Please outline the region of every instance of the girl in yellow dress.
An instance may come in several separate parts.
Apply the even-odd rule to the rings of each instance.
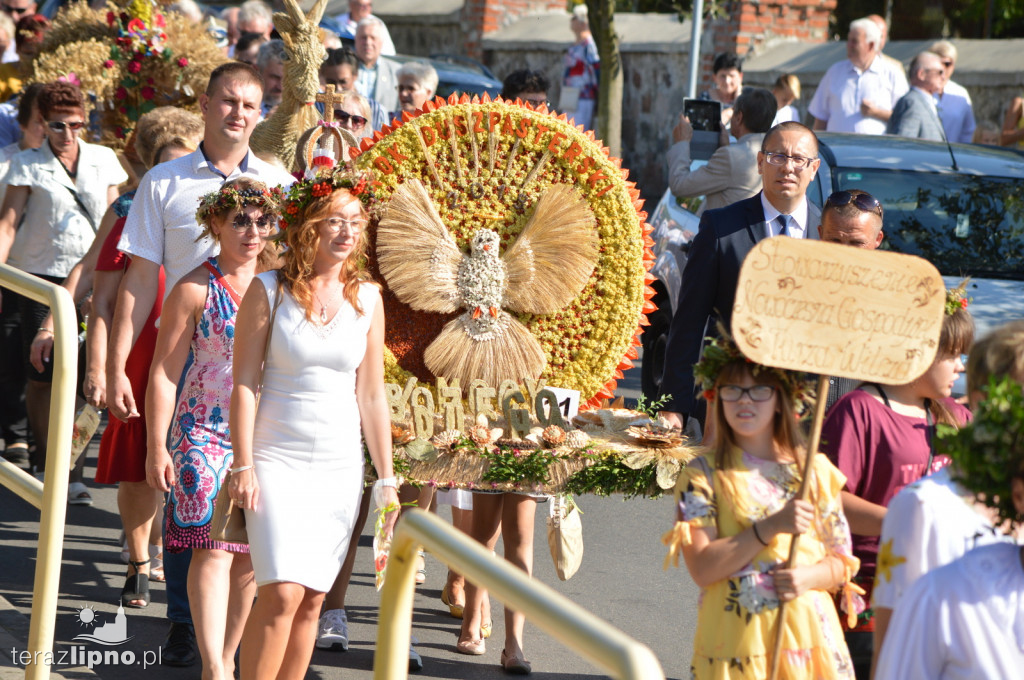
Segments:
[[[804,383],[794,374],[748,362],[727,339],[710,342],[694,373],[703,381],[717,435],[711,451],[691,462],[683,471],[676,486],[677,522],[664,539],[677,565],[680,552],[694,581],[702,588],[691,669],[694,679],[765,679],[769,676],[780,602],[788,602],[778,676],[779,680],[853,678],[853,669],[831,593],[844,589],[844,609],[855,614],[863,605],[848,582],[859,566],[852,552],[849,528],[839,501],[845,478],[822,454],[813,456],[809,502],[798,499],[806,448],[797,420],[794,394],[800,398]],[[793,533],[802,533],[794,569],[784,569]]]

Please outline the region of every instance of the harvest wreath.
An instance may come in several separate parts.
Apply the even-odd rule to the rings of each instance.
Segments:
[[[694,448],[641,413],[618,408],[587,412],[607,404],[623,371],[631,367],[647,313],[654,310],[648,272],[652,262],[651,242],[639,194],[628,175],[589,132],[528,103],[453,96],[427,103],[421,111],[403,116],[351,151],[357,168],[372,172],[380,219],[370,227],[369,269],[381,284],[388,323],[385,359],[397,470],[416,483],[477,490],[639,494],[656,496],[669,489]],[[553,394],[534,402],[537,383],[579,391],[583,414],[571,424],[563,421]],[[487,398],[500,402],[489,408],[482,404]],[[527,406],[510,408],[510,398]]]

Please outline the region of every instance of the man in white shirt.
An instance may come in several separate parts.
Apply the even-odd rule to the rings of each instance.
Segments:
[[[350,0],[347,12],[339,15],[335,18],[340,27],[355,37],[358,24],[362,19],[372,15],[381,22],[381,46],[380,53],[385,56],[395,56],[396,50],[386,25],[377,17],[372,14],[372,0]]]
[[[942,88],[938,96],[938,110],[947,138],[950,142],[972,143],[976,125],[971,98],[966,89],[952,80],[958,54],[956,47],[950,41],[943,40],[933,43],[928,50],[940,56],[944,69],[944,74]]]
[[[127,220],[118,248],[132,257],[119,294],[108,349],[108,405],[113,415],[122,419],[139,417],[124,367],[127,356],[155,302],[157,274],[161,264],[166,272],[166,293],[184,275],[216,253],[216,245],[209,237],[196,241],[202,230],[196,222],[195,213],[200,197],[216,189],[225,181],[243,174],[255,176],[269,185],[290,186],[294,179],[288,173],[257,158],[248,148],[249,139],[259,117],[263,88],[259,73],[249,65],[238,62],[227,62],[213,71],[206,93],[199,97],[205,120],[204,140],[196,151],[177,160],[156,166],[143,177]]]
[[[384,25],[380,20],[372,16],[362,18],[356,29],[355,52],[361,63],[357,76],[356,89],[363,96],[377,101],[384,110],[389,112],[397,110],[399,104],[397,86],[397,64],[381,56]]]
[[[840,132],[850,132],[866,134],[884,134],[887,122],[897,102],[909,89],[904,72],[880,56],[879,46],[881,38],[879,28],[871,19],[864,18],[851,22],[847,43],[847,58],[831,66],[822,79],[808,108],[815,119],[813,129]]]
[[[777,106],[774,94],[762,88],[745,88],[737,99],[733,109],[731,129],[737,140],[734,144],[727,144],[728,132],[722,129],[723,144],[713,154],[706,165],[691,171],[690,143],[693,133],[689,120],[683,115],[673,130],[673,144],[668,153],[669,185],[674,195],[679,197],[706,196],[699,212],[723,207],[756,194],[761,188],[761,176],[758,171],[757,158],[765,133],[770,129]]]

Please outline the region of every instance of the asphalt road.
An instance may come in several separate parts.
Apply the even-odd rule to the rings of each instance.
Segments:
[[[696,611],[697,590],[684,569],[661,570],[665,550],[658,539],[671,523],[671,500],[580,497],[583,514],[585,554],[581,570],[567,582],[557,580],[546,543],[546,505],[538,506],[535,536],[535,578],[652,648],[669,679],[687,677]],[[91,507],[70,507],[68,512],[56,636],[60,650],[83,645],[91,651],[99,645],[70,642],[85,629],[80,611],[90,607],[101,621],[113,621],[125,571],[118,559],[118,522],[115,487],[90,484],[96,503]],[[12,651],[25,649],[38,528],[38,511],[0,487],[0,680],[12,680],[22,675],[12,667]],[[428,554],[426,583],[416,590],[413,630],[426,667],[417,676],[427,678],[505,678],[498,664],[504,631],[501,603],[493,601],[494,634],[483,657],[464,657],[453,650],[460,626],[438,599],[445,579],[445,566]],[[367,531],[360,539],[360,550],[348,604],[351,644],[348,653],[316,651],[307,678],[371,678],[378,599],[373,583],[371,537]],[[605,675],[528,622],[524,646],[537,678],[597,678]],[[164,585],[153,584],[153,603],[144,610],[126,610],[128,642],[117,649],[133,651],[137,661],[154,657],[166,631]],[[180,669],[158,664],[148,667],[98,664],[91,671],[104,680],[138,678],[175,680],[199,678],[199,667]],[[639,368],[630,371],[619,392],[635,398]],[[82,665],[53,669],[65,677],[91,677]],[[91,445],[90,462],[95,461],[95,445]],[[87,479],[91,479],[95,469],[87,468]],[[440,516],[448,518],[447,508],[442,508]]]

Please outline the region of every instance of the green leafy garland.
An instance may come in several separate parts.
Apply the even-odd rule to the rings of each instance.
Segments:
[[[627,466],[617,454],[588,453],[594,460],[593,464],[579,471],[568,480],[565,488],[566,492],[574,495],[593,494],[600,496],[609,496],[615,493],[623,494],[625,500],[639,496],[654,499],[659,498],[666,492],[656,484],[657,472],[657,464],[653,463],[638,469],[633,469]]]
[[[1024,478],[1024,395],[1020,384],[1008,377],[992,377],[989,382],[985,400],[978,405],[972,422],[956,431],[952,426],[939,425],[937,449],[949,455],[953,462],[951,470],[954,479],[977,496],[978,500],[996,511],[1001,521],[1009,521],[1016,525],[1024,519],[1017,511],[1011,498],[1010,483],[1014,477]]]

